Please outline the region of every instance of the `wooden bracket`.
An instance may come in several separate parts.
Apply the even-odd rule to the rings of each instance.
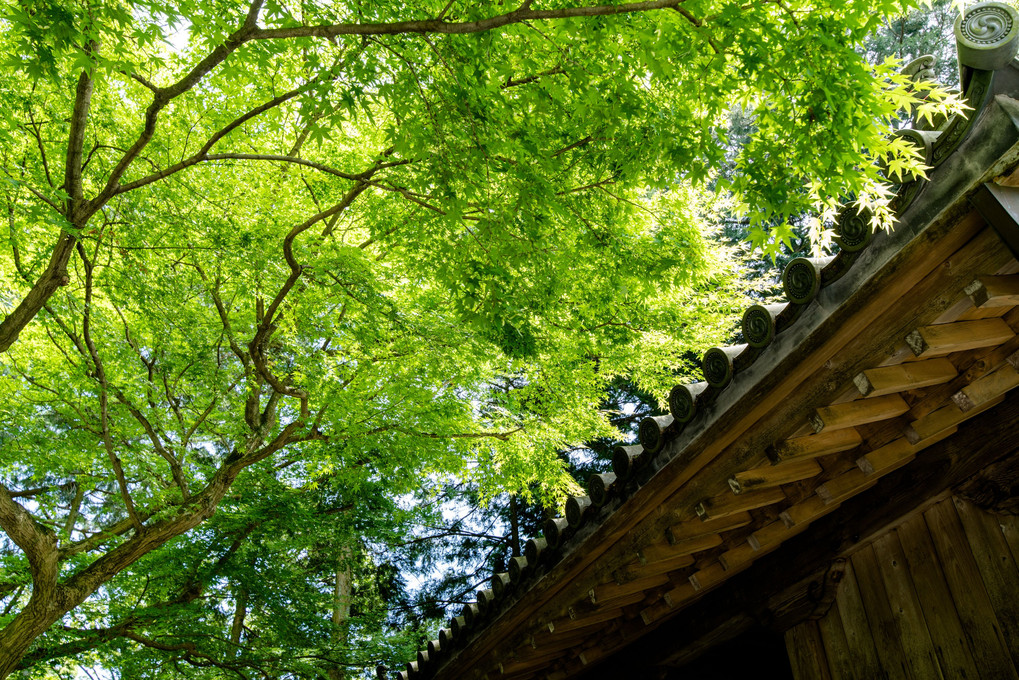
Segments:
[[[974,206],[985,220],[994,230],[1005,245],[1018,260],[1019,258],[1019,189],[1012,187],[1001,186],[991,183],[985,183],[970,200]]]

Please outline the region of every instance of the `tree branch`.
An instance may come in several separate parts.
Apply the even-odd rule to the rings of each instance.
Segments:
[[[126,509],[138,533],[144,532],[145,528],[137,514],[129,490],[121,462],[114,449],[109,429],[108,400],[109,388],[104,367],[91,336],[92,285],[93,281],[93,265],[86,255],[83,247],[79,242],[77,248],[86,271],[85,304],[82,329],[84,341],[95,368],[95,375],[100,384],[100,421],[104,446],[117,480],[120,493]]]
[[[159,171],[124,185],[119,185],[119,176],[117,185],[107,184],[107,188],[93,201],[93,205],[100,206],[114,196],[128,192],[166,178],[180,171],[206,161],[210,160],[208,153],[217,142],[244,123],[296,97],[318,82],[318,79],[313,79],[300,86],[278,96],[248,111],[235,119],[213,134],[194,155]]]
[[[633,2],[614,5],[595,5],[546,10],[532,10],[527,2],[517,10],[480,20],[464,22],[448,22],[441,18],[424,20],[383,23],[352,23],[254,30],[248,39],[258,40],[309,37],[331,38],[346,35],[453,34],[468,34],[488,31],[510,25],[533,21],[543,21],[559,19],[617,15],[646,12],[662,9],[671,9],[680,5],[684,0],[653,0],[644,2]]]
[[[47,528],[37,522],[25,508],[15,501],[6,486],[0,483],[0,527],[25,555],[28,561],[33,580],[33,598],[38,597],[43,598],[55,590],[58,572],[58,552],[56,548],[56,536]]]
[[[104,188],[89,204],[89,210],[91,214],[100,209],[114,195],[118,192],[120,179],[138,156],[154,136],[160,112],[175,98],[187,92],[249,39],[254,31],[263,0],[254,0],[250,6],[243,27],[229,36],[190,71],[176,82],[165,88],[153,88],[153,99],[146,111],[143,129],[138,138],[119,161],[110,175]]]

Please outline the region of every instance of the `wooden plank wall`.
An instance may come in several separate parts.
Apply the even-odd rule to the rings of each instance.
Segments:
[[[786,632],[785,641],[796,680],[869,680],[881,678],[889,680],[1019,679],[1019,517],[990,514],[960,498],[950,497],[904,519],[890,530],[855,549],[849,557],[833,606],[820,620],[807,620]]]

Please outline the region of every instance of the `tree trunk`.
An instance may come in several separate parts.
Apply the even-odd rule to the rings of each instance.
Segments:
[[[516,557],[521,555],[519,535],[519,527],[518,522],[516,496],[511,494],[510,499],[510,506],[509,510],[511,527],[511,544],[512,556]]]
[[[46,269],[17,307],[0,322],[0,353],[5,352],[18,338],[20,333],[34,318],[57,289],[68,282],[67,265],[74,248],[75,238],[67,233],[62,233],[58,240]]]
[[[240,646],[240,642],[247,610],[249,592],[243,585],[239,585],[235,597],[235,610],[231,628],[230,641],[236,647],[235,652],[235,656],[240,654],[241,650]]]
[[[332,646],[335,651],[345,646],[346,642],[345,624],[350,615],[352,590],[350,561],[351,553],[349,548],[342,549],[336,565],[332,609]],[[328,670],[328,674],[331,680],[342,680],[345,676],[345,667],[341,665]]]
[[[54,596],[39,596],[37,589],[26,607],[6,626],[0,632],[0,679],[5,678],[14,671],[34,641],[65,613],[63,608],[58,605]]]

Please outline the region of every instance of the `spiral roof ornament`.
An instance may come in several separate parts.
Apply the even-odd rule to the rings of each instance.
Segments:
[[[958,45],[958,56],[960,64],[975,69],[991,71],[1004,67],[1014,58],[1019,50],[1019,15],[1013,7],[1001,2],[983,2],[966,9],[956,20],[954,29]]]

